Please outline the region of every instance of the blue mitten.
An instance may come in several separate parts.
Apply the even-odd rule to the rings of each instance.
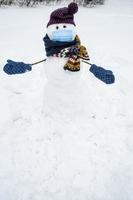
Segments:
[[[31,71],[32,69],[31,65],[30,64],[26,64],[22,62],[16,62],[11,60],[7,60],[7,64],[5,65],[3,70],[8,74],[10,75],[15,74],[19,74],[27,72],[27,71]]]
[[[91,72],[99,79],[107,84],[111,84],[115,82],[115,77],[112,71],[108,70],[105,69],[99,66],[97,66],[94,64],[92,64],[89,70],[91,71],[89,72]]]

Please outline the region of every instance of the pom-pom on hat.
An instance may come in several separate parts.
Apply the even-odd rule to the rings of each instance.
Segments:
[[[57,9],[51,13],[49,23],[48,21],[47,28],[50,25],[54,24],[63,23],[67,23],[72,24],[76,26],[74,20],[74,15],[78,10],[78,5],[75,3],[73,2],[69,4],[68,7],[65,7]]]

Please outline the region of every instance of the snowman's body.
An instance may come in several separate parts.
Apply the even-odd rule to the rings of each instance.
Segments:
[[[83,77],[83,72],[82,65],[80,71],[76,72],[66,71],[63,68],[68,58],[53,57],[54,55],[49,56],[45,65],[45,73],[47,78],[47,82],[44,93],[44,104],[43,109],[45,114],[50,115],[57,116],[61,118],[59,119],[69,118],[70,120],[71,116],[73,119],[83,114],[84,113],[85,99],[85,89]],[[76,3],[72,3],[68,5],[68,8],[64,8],[55,10],[51,15],[47,27],[47,35],[50,41],[59,43],[68,42],[68,44],[76,38],[76,28],[75,24],[73,20],[74,19],[73,15],[77,12],[78,8]]]
[[[86,110],[84,109],[85,103],[85,98],[86,88],[84,82],[84,70],[81,66],[81,70],[79,72],[75,72],[65,71],[63,67],[67,59],[61,58],[50,57],[45,64],[45,72],[47,79],[47,83],[45,87],[44,94],[44,107],[43,105],[44,113],[51,115],[60,116],[62,119],[63,115],[65,117],[73,118],[75,115],[75,118],[82,114]]]

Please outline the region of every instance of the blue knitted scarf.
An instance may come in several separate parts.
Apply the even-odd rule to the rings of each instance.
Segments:
[[[70,42],[64,42],[54,41],[50,40],[50,39],[47,34],[46,35],[43,39],[45,45],[46,55],[47,56],[54,56],[52,55],[60,53],[61,50],[65,48],[70,47],[79,43],[78,42],[76,39]]]

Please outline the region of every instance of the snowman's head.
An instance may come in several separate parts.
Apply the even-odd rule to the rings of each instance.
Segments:
[[[62,23],[58,23],[60,24],[53,24],[47,27],[47,34],[50,39],[50,40],[55,41],[65,42],[69,42],[74,40],[76,36],[76,27],[72,24]]]
[[[75,39],[76,35],[76,26],[74,20],[74,14],[78,11],[78,7],[76,3],[73,2],[69,4],[68,7],[61,8],[56,10],[51,13],[49,23],[48,21],[47,28],[47,34],[51,40],[55,41],[68,42],[69,42]]]

